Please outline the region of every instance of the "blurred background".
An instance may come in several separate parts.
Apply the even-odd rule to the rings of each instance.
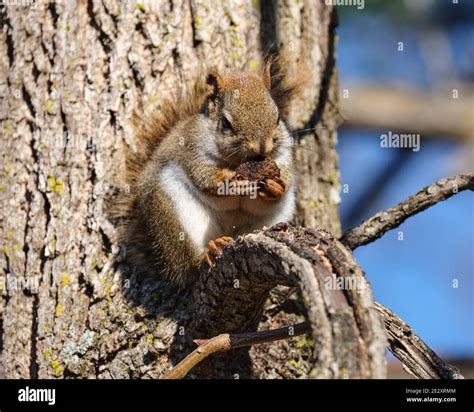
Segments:
[[[338,31],[337,63],[340,71],[341,113],[345,121],[340,129],[338,149],[340,157],[342,197],[340,208],[343,230],[356,225],[378,211],[394,205],[419,189],[441,178],[474,170],[474,87],[474,1],[460,0],[365,0],[363,9],[348,5],[338,7],[340,23]],[[459,368],[466,377],[474,378],[474,205],[472,192],[463,192],[410,219],[399,228],[389,232],[376,242],[357,249],[355,255],[371,283],[377,300],[397,313],[439,355]],[[380,147],[380,136],[389,132],[420,134],[420,150]],[[407,377],[396,358],[390,357],[390,377]]]

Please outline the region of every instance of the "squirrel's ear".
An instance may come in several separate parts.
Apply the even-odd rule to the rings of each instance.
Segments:
[[[268,89],[279,110],[280,117],[285,121],[289,118],[290,107],[296,99],[300,97],[304,89],[310,78],[308,69],[301,63],[297,65],[294,73],[292,75],[289,69],[291,66],[287,55],[278,55],[272,54],[265,59],[265,63],[260,73],[262,80]]]
[[[217,69],[211,69],[208,74],[206,80],[206,85],[208,86],[209,92],[209,97],[213,98],[214,97],[222,93],[222,92],[224,88],[224,80],[222,76],[218,73]]]
[[[211,69],[208,73],[206,79],[206,89],[207,87],[206,97],[203,105],[201,109],[201,113],[211,117],[215,115],[219,100],[219,96],[223,93],[225,82],[222,76],[218,73],[217,69]]]
[[[264,66],[263,67],[261,75],[263,81],[268,90],[271,90],[271,68],[272,62],[273,61],[269,60],[267,61],[266,61]]]

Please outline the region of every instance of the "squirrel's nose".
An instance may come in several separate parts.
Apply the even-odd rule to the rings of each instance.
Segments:
[[[253,141],[254,142],[249,143],[247,151],[250,158],[251,157],[266,157],[272,151],[273,147],[273,143],[271,139],[259,139],[261,140]]]

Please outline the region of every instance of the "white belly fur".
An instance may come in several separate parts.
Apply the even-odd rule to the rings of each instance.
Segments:
[[[272,203],[246,198],[217,198],[213,196],[208,196],[197,190],[184,172],[177,164],[170,163],[160,172],[160,185],[163,191],[171,200],[176,214],[184,231],[200,253],[206,249],[208,241],[223,236],[233,236],[244,233],[280,222],[290,220],[294,212],[295,204],[294,184],[291,184],[290,188],[281,201],[277,203]],[[258,216],[250,212],[257,206],[249,202],[265,203],[265,213],[262,213],[262,207],[258,207]]]

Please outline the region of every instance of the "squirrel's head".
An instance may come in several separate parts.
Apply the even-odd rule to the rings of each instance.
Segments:
[[[216,146],[221,155],[230,163],[236,164],[248,159],[257,158],[274,157],[283,146],[288,147],[290,136],[283,120],[286,114],[278,105],[278,100],[272,96],[272,86],[275,87],[275,78],[267,66],[260,75],[249,73],[239,72],[223,75],[214,70],[209,73],[206,80],[209,94],[202,112],[210,119],[214,134]],[[281,83],[281,78],[276,80]]]

